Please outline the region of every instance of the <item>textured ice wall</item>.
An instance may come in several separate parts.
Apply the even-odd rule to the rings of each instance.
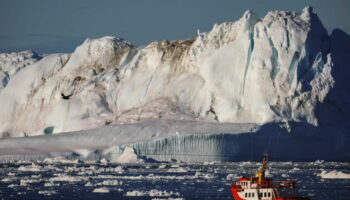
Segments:
[[[203,161],[225,161],[238,160],[237,156],[239,146],[237,138],[229,135],[221,134],[205,135],[199,134],[201,135],[177,135],[168,137],[153,141],[136,143],[128,145],[133,147],[138,155],[143,156],[157,160],[165,161],[169,161],[173,159],[180,161],[196,162]],[[113,147],[108,150],[105,156],[111,160],[116,160],[126,146],[122,145],[121,146]]]
[[[347,141],[330,134],[335,128],[326,126],[319,128],[298,123],[294,124],[272,123],[261,126],[252,124],[209,123],[190,121],[158,120],[152,120],[147,122],[106,127],[93,130],[42,136],[0,139],[0,160],[11,160],[42,159],[46,157],[61,157],[71,159],[94,160],[106,159],[116,161],[127,146],[133,147],[139,156],[144,156],[159,160],[166,160],[175,159],[181,161],[226,161],[249,160],[260,160],[262,153],[266,152],[270,154],[272,160],[280,160],[309,161],[320,159],[346,161],[350,160]],[[338,130],[337,136],[344,130]]]
[[[238,150],[240,147],[239,140],[231,135],[217,134],[219,135],[178,135],[166,138],[151,142],[140,143],[132,145],[136,150],[137,154],[153,158],[157,160],[164,160],[168,161],[174,159],[181,161],[188,161],[192,162],[201,161],[229,161],[237,159],[238,154]]]

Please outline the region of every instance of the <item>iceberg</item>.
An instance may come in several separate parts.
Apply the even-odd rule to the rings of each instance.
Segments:
[[[251,159],[259,159],[261,152],[270,151],[276,160],[350,160],[349,138],[350,88],[347,83],[350,72],[347,66],[350,61],[350,36],[337,28],[329,35],[312,8],[308,7],[299,12],[281,11],[271,11],[262,19],[250,11],[245,12],[241,20],[214,25],[213,29],[206,33],[198,33],[196,37],[183,40],[167,41],[155,41],[144,47],[138,47],[123,39],[109,36],[97,39],[87,39],[70,54],[38,54],[31,52],[0,54],[0,103],[2,107],[0,118],[0,160],[41,159],[60,156],[71,159],[116,160],[126,148],[133,148],[138,156],[145,156],[160,160],[207,161],[227,161]]]

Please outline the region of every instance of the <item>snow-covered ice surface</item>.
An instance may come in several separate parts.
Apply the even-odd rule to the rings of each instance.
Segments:
[[[4,162],[0,164],[0,199],[43,199],[47,198],[56,199],[199,199],[231,199],[230,186],[231,182],[243,175],[251,174],[260,167],[260,162],[224,162],[188,163],[172,163],[168,162],[158,163],[127,164],[92,162],[67,163],[63,161],[56,160],[49,163],[45,161],[27,162]],[[318,161],[314,162],[270,162],[268,176],[278,180],[292,179],[297,181],[297,187],[301,195],[310,197],[314,200],[323,200],[327,199],[338,200],[348,200],[350,192],[350,179],[342,178],[332,179],[324,178],[319,174],[334,174],[340,172],[350,175],[350,168],[349,163]],[[22,171],[23,167],[29,169],[36,165],[39,171]]]
[[[0,53],[0,90],[6,87],[8,83],[13,76],[24,68],[31,65],[36,62],[40,60],[45,55],[41,55],[31,51],[22,51],[24,52],[12,53]]]

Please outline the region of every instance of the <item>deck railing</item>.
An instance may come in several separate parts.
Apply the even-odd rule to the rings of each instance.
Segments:
[[[259,184],[257,180],[252,180],[251,184],[246,187],[252,189],[269,188],[295,188],[296,186],[295,181],[289,180],[280,181],[264,180]],[[238,190],[242,190],[243,188],[240,181],[235,181],[237,182],[232,183],[232,187],[234,187]]]

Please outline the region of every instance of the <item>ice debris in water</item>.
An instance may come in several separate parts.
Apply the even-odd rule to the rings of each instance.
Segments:
[[[228,174],[226,178],[226,179],[231,181],[237,179],[237,175],[235,174]]]
[[[55,177],[53,177],[48,180],[51,182],[56,182],[54,181],[61,182],[77,182],[82,181],[87,179],[87,177],[77,176],[71,176],[63,174],[59,174]]]
[[[162,197],[175,196],[179,196],[181,195],[177,192],[169,191],[171,192],[166,191],[162,191],[154,189],[153,190],[147,191],[133,190],[135,191],[128,191],[125,196],[147,196]]]
[[[39,179],[29,179],[23,178],[25,179],[21,179],[20,182],[20,186],[26,186],[31,183],[36,183],[42,181]]]
[[[7,186],[10,188],[14,188],[20,186],[16,184],[11,184]]]
[[[51,181],[47,182],[45,182],[44,185],[44,187],[58,187],[61,185],[59,183],[55,183]]]
[[[41,167],[35,164],[36,163],[31,163],[33,164],[28,166],[21,165],[18,169],[18,171],[28,171],[35,172],[40,171]]]
[[[120,174],[124,173],[125,171],[121,166],[117,166],[119,167],[114,168],[114,172]]]
[[[4,178],[0,181],[6,183],[11,182],[14,180],[11,178]]]
[[[122,181],[114,180],[104,180],[103,182],[95,184],[98,185],[112,186],[121,185],[124,183]]]
[[[340,171],[333,170],[329,172],[328,172],[324,170],[319,174],[317,175],[324,179],[350,179],[350,174],[344,173]]]
[[[95,193],[109,193],[109,189],[104,187],[100,188],[97,188],[92,191]]]
[[[201,172],[197,171],[194,176],[196,178],[212,179],[216,178],[215,177],[214,175]]]
[[[42,190],[44,191],[39,191],[38,194],[41,194],[46,196],[50,196],[58,193],[55,192],[57,191],[52,191]]]
[[[172,168],[167,171],[169,172],[188,172],[188,169],[186,169],[182,167],[177,167],[179,168]]]
[[[152,198],[152,200],[184,200],[184,198]]]
[[[143,163],[144,161],[143,159],[138,156],[135,152],[135,150],[131,147],[126,147],[123,152],[116,160],[117,163]]]
[[[157,168],[162,169],[163,169],[167,167],[168,166],[164,164],[160,164],[162,165],[158,165],[160,166]]]
[[[108,164],[109,161],[106,159],[104,158],[99,161],[101,164],[106,164],[104,165]]]
[[[322,164],[326,161],[322,160],[317,160],[313,163],[317,165],[318,164]]]

